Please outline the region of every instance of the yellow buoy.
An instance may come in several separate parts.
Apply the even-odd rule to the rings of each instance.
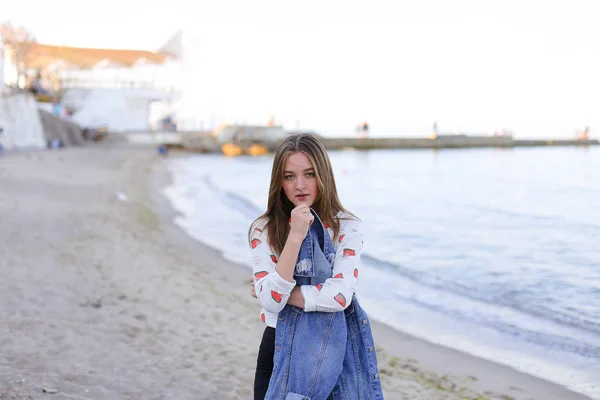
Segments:
[[[269,150],[263,145],[257,144],[253,144],[245,150],[248,155],[255,156],[265,155],[269,153]]]
[[[222,153],[226,156],[237,156],[241,155],[243,151],[242,151],[241,147],[236,145],[232,143],[225,143],[221,148]]]

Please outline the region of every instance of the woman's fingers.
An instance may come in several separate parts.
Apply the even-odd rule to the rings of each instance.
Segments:
[[[257,298],[255,290],[254,281],[254,276],[250,276],[248,279],[248,281],[251,285],[251,296]]]

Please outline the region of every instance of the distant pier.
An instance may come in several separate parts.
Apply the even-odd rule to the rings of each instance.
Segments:
[[[337,138],[318,136],[327,150],[353,149],[360,150],[383,149],[446,149],[469,148],[506,148],[529,147],[568,146],[595,146],[600,145],[600,140],[564,139],[515,139],[509,136],[486,136],[449,135],[430,138]],[[144,132],[128,134],[127,140],[132,143],[175,146],[191,152],[222,153],[229,155],[239,155],[243,154],[258,155],[272,152],[284,137],[291,132],[277,131],[273,134],[263,127],[258,127],[263,131],[249,135],[220,135],[207,132],[197,133],[154,133]]]
[[[587,146],[600,144],[599,140],[548,140],[544,139],[534,140],[517,140],[510,137],[501,137],[467,136],[458,135],[454,136],[442,136],[430,139],[431,138],[320,138],[326,148],[331,149],[351,148],[360,149],[436,149],[463,148],[480,148],[484,147],[497,148],[529,147],[540,146]]]

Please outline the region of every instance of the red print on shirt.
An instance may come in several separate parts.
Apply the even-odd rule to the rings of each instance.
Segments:
[[[270,255],[270,257],[273,263],[277,263],[277,259],[275,255]]]
[[[359,272],[357,268],[355,268],[354,271],[354,277],[357,278],[358,278]]]
[[[334,298],[342,307],[345,307],[346,305],[346,300],[343,294],[342,293],[338,293]]]
[[[344,249],[343,252],[343,257],[349,257],[354,256],[356,255],[355,250],[351,249]]]
[[[317,284],[316,287],[319,291],[321,290],[323,285],[321,284]]]
[[[262,322],[264,323],[265,321],[265,314],[263,313],[261,313],[260,317]]]
[[[259,271],[261,272],[257,272],[253,275],[256,277],[254,278],[258,280],[268,275],[268,272],[266,271]]]
[[[258,239],[254,239],[251,241],[251,245],[252,249],[255,249],[261,242],[262,241]]]
[[[282,299],[282,295],[274,291],[271,291],[271,295],[274,301],[278,303],[281,303]]]
[[[341,234],[343,235],[340,235],[339,240],[340,244],[341,243],[345,236],[345,234]]]
[[[339,274],[336,274],[333,278],[339,279],[343,279],[343,274],[341,273],[337,273]]]

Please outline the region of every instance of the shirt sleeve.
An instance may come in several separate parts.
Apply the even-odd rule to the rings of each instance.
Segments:
[[[292,290],[296,285],[295,281],[289,282],[282,278],[275,269],[277,258],[268,245],[266,232],[256,227],[251,234],[251,239],[250,246],[252,258],[255,290],[257,297],[261,305],[266,311],[274,313],[279,313],[285,306]]]
[[[342,220],[342,226],[338,238],[334,239],[338,241],[333,267],[333,277],[318,285],[305,285],[301,286],[301,291],[303,295],[305,304],[304,311],[309,312],[319,311],[320,312],[336,312],[341,311],[348,307],[352,300],[358,280],[361,254],[363,246],[363,237],[362,222],[358,220]]]

